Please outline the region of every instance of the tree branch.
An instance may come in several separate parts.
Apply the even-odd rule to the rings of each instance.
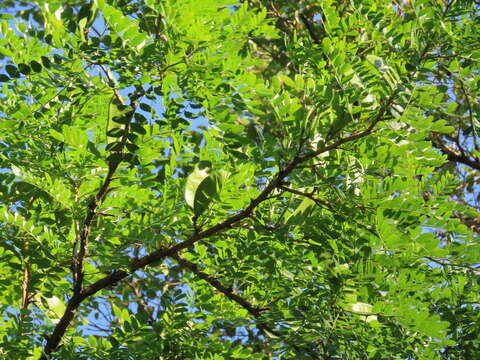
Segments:
[[[451,148],[446,145],[440,140],[438,135],[434,134],[430,139],[435,147],[439,148],[443,154],[447,155],[447,159],[457,163],[461,163],[470,167],[475,170],[480,171],[480,159],[472,159],[463,152],[458,152]]]
[[[30,291],[31,271],[31,266],[28,260],[28,255],[30,244],[30,240],[28,235],[23,238],[22,251],[21,249],[22,261],[24,266],[23,273],[21,289],[22,294],[21,305],[22,312],[20,315],[20,319],[23,320],[26,314],[26,311],[32,299],[32,295]],[[32,198],[27,205],[27,209],[29,212],[33,204],[37,197],[32,197]]]
[[[479,268],[480,268],[480,265],[475,266],[475,265],[460,264],[456,263],[448,262],[444,260],[440,260],[432,257],[426,256],[425,259],[435,263],[444,267],[449,267],[447,266],[460,268],[467,269],[473,271],[474,271]]]
[[[256,307],[246,300],[237,294],[231,289],[226,287],[219,282],[216,278],[200,270],[200,269],[196,264],[189,261],[181,257],[177,254],[175,254],[170,257],[175,259],[179,265],[183,267],[188,269],[197,276],[208,283],[213,287],[226,296],[226,297],[240,305],[256,318],[259,317],[260,313],[267,310],[269,309],[265,307]]]
[[[106,195],[107,193],[115,172],[119,164],[119,162],[109,164],[109,169],[107,175],[103,184],[99,191],[89,204],[88,210],[80,236],[78,253],[74,254],[73,265],[73,280],[74,278],[73,290],[74,294],[81,294],[84,275],[83,265],[88,249],[88,240],[91,230],[93,220],[96,214],[96,210]]]
[[[138,259],[133,260],[129,267],[129,271],[119,270],[113,270],[110,274],[75,293],[68,303],[64,314],[57,324],[44,349],[44,354],[40,360],[46,360],[57,349],[81,302],[101,290],[113,285],[122,280],[137,270],[142,269],[149,265],[155,264],[167,257],[172,257],[181,251],[190,247],[200,240],[207,238],[229,229],[236,223],[250,216],[253,212],[263,201],[267,200],[270,194],[276,189],[281,187],[284,180],[295,170],[297,166],[324,153],[337,148],[342,145],[367,136],[373,132],[377,123],[381,121],[387,109],[391,104],[396,93],[396,90],[380,109],[376,117],[365,130],[340,139],[317,150],[301,156],[296,156],[284,169],[280,171],[258,196],[250,202],[248,206],[234,215],[204,231],[195,234],[186,240],[167,248],[162,248]],[[99,200],[103,199],[111,179],[107,182],[108,176],[99,193],[100,197],[90,208],[89,227]],[[87,232],[83,232],[88,236],[90,228]]]
[[[332,206],[328,203],[323,200],[319,199],[315,197],[311,193],[307,193],[297,190],[286,187],[282,185],[280,188],[281,189],[287,192],[288,192],[301,196],[306,197],[315,202],[316,204],[331,210]]]
[[[29,241],[28,237],[24,238],[22,253],[24,270],[23,270],[22,287],[21,285],[22,290],[21,309],[24,311],[20,315],[20,319],[23,319],[25,315],[25,311],[27,310],[31,300],[30,287],[31,270],[30,263],[25,259],[28,255],[27,256],[29,245]]]
[[[306,27],[309,34],[315,44],[319,44],[321,43],[320,39],[315,32],[315,30],[310,22],[307,18],[305,14],[301,13],[300,12],[300,17],[305,26]]]
[[[248,313],[257,319],[260,317],[261,313],[268,310],[268,307],[254,307],[249,301],[234,293],[233,290],[228,288],[223,285],[214,277],[205,273],[195,264],[181,257],[177,254],[173,254],[172,258],[176,260],[179,265],[190,270],[197,276],[208,283],[213,287],[223,294],[229,299],[235,302],[248,311]],[[258,323],[257,326],[262,332],[269,332],[277,336],[281,336],[282,335],[265,323]],[[294,349],[300,352],[307,352],[313,359],[318,359],[318,356],[309,349],[302,348],[296,344],[291,344]]]
[[[79,238],[78,245],[79,245],[78,252],[76,250],[76,245],[74,245],[72,266],[73,288],[73,297],[68,301],[66,309],[62,317],[55,327],[44,348],[44,354],[40,360],[48,359],[51,353],[57,349],[63,336],[75,315],[77,309],[81,303],[86,298],[83,287],[84,275],[84,262],[88,252],[88,241],[92,228],[92,224],[98,208],[108,193],[114,175],[121,161],[110,161],[107,174],[101,187],[89,204],[87,212]],[[125,126],[125,132],[120,141],[125,144],[127,138],[127,134],[130,127],[130,121]],[[118,100],[123,104],[123,100],[116,89],[112,88],[113,91]],[[137,106],[132,104],[133,111]]]

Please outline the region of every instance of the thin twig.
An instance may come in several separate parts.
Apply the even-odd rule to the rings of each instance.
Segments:
[[[139,300],[141,306],[147,315],[148,317],[148,322],[151,327],[155,321],[151,308],[150,308],[145,300],[140,288],[139,289],[138,282],[130,281],[126,281],[126,283],[134,292],[136,296]]]
[[[328,209],[331,209],[332,207],[330,204],[323,200],[318,198],[314,197],[312,193],[306,193],[298,190],[292,189],[282,185],[280,188],[281,189],[288,192],[301,196],[306,197],[318,204]]]
[[[21,306],[22,312],[20,315],[20,319],[23,319],[25,315],[25,312],[30,304],[31,298],[29,289],[30,287],[31,270],[30,263],[26,260],[24,260],[24,266],[22,282],[22,295]],[[22,252],[22,257],[27,257],[29,248],[29,240],[28,235],[24,237]]]
[[[478,268],[480,268],[480,265],[475,266],[471,265],[463,264],[458,264],[450,262],[446,262],[442,260],[436,259],[435,258],[426,256],[427,257],[423,257],[428,260],[444,267],[450,266],[453,267],[463,268],[468,269],[474,271]]]

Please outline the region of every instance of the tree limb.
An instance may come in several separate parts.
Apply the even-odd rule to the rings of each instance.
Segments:
[[[295,170],[297,166],[324,153],[337,148],[342,145],[367,136],[373,132],[376,124],[382,120],[386,111],[391,104],[396,93],[395,91],[379,110],[376,117],[366,129],[362,131],[340,139],[329,145],[326,145],[314,151],[301,156],[295,156],[293,160],[282,170],[278,173],[259,195],[254,199],[250,203],[245,209],[206,230],[196,233],[189,238],[168,248],[161,248],[138,259],[133,260],[129,267],[129,271],[119,270],[113,270],[110,274],[88,286],[79,292],[75,292],[73,296],[68,303],[64,314],[57,324],[44,349],[44,354],[40,360],[46,360],[58,347],[80,304],[87,298],[107,287],[115,284],[137,270],[142,269],[149,265],[155,264],[167,257],[172,257],[179,252],[192,246],[198,241],[217,234],[223,231],[230,229],[232,225],[250,216],[253,212],[263,201],[267,200],[270,194],[276,189],[282,186],[283,181],[287,177]],[[99,193],[102,199],[107,192],[103,193],[104,186],[103,185]],[[94,203],[93,211],[95,210],[98,203]],[[89,215],[93,209],[91,207]],[[91,224],[92,217],[89,224]]]
[[[444,155],[447,155],[447,159],[457,163],[461,163],[470,167],[475,170],[480,171],[480,159],[473,158],[473,159],[466,155],[465,153],[456,151],[446,145],[440,140],[438,135],[434,134],[436,135],[431,136],[430,140],[435,147],[439,148]]]
[[[300,12],[300,17],[305,26],[306,27],[309,34],[315,44],[319,44],[321,43],[320,39],[316,33],[315,34],[315,30],[310,22],[307,18],[305,14],[301,13]]]
[[[231,289],[223,285],[214,277],[202,271],[198,266],[198,265],[185,259],[177,254],[170,256],[176,260],[179,265],[189,270],[197,276],[208,283],[213,287],[223,294],[228,298],[241,306],[257,319],[261,312],[268,310],[268,308],[264,307],[256,307],[246,300],[237,294]]]
[[[205,273],[195,264],[181,257],[177,254],[170,256],[176,260],[179,265],[190,270],[197,276],[208,283],[213,287],[223,294],[229,299],[235,302],[248,311],[253,316],[258,319],[263,311],[267,311],[269,307],[254,307],[249,301],[234,293],[233,290],[228,288],[223,285],[214,277]],[[258,323],[257,326],[262,332],[269,332],[277,336],[281,336],[282,335],[265,323]],[[311,349],[305,349],[296,344],[291,344],[294,349],[300,352],[306,352],[314,359],[319,359],[318,354],[313,353]]]
[[[298,190],[292,189],[282,185],[280,188],[281,189],[287,192],[288,192],[301,196],[306,197],[315,202],[316,204],[331,210],[332,206],[328,203],[325,201],[315,197],[310,193],[306,193]]]

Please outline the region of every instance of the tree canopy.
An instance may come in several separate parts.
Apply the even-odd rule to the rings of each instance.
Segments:
[[[0,3],[0,299],[0,357],[12,359],[480,359],[480,216],[479,211],[480,133],[480,11],[477,3],[463,0],[386,1],[382,0],[52,0],[20,1],[10,0]]]

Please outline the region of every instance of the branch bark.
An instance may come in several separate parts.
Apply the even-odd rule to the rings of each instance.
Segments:
[[[96,214],[96,210],[105,197],[107,193],[115,172],[119,164],[117,161],[116,163],[110,164],[108,172],[104,182],[100,190],[92,200],[88,206],[88,210],[80,236],[79,241],[79,249],[77,254],[74,254],[73,265],[73,278],[74,282],[73,289],[74,294],[80,294],[82,291],[84,275],[84,271],[83,266],[88,249],[88,241],[92,226],[93,220]]]
[[[321,206],[330,210],[333,208],[330,204],[323,200],[315,197],[311,193],[307,193],[297,190],[289,188],[285,186],[281,186],[280,188],[285,191],[288,192],[304,197],[306,197],[315,202],[316,204]]]
[[[461,163],[470,167],[475,170],[480,171],[480,159],[473,158],[473,159],[468,156],[462,151],[457,151],[449,147],[440,140],[438,135],[433,135],[430,139],[435,147],[439,148],[443,154],[447,155],[447,159],[457,163]]]
[[[241,306],[256,318],[259,317],[261,312],[268,310],[268,308],[264,307],[255,307],[248,301],[237,294],[233,292],[233,290],[223,285],[214,277],[202,271],[198,266],[198,265],[185,259],[181,257],[177,254],[170,256],[176,260],[178,264],[184,268],[188,269],[197,276],[208,283],[217,290],[231,300],[235,302]]]
[[[200,269],[197,264],[191,262],[181,257],[177,254],[170,256],[176,260],[179,265],[190,270],[197,276],[208,283],[213,287],[223,294],[229,299],[235,302],[241,306],[256,319],[260,318],[261,313],[268,310],[268,307],[254,307],[249,301],[234,293],[233,290],[226,287],[219,282],[216,278],[209,275],[201,270]],[[280,338],[281,334],[265,323],[260,322],[256,325],[263,333],[268,332]],[[296,344],[290,344],[298,351],[307,353],[314,359],[319,359],[319,357],[310,349],[303,348]]]
[[[52,353],[58,349],[61,340],[73,319],[78,308],[83,301],[101,290],[113,285],[129,276],[133,272],[159,262],[167,257],[172,257],[181,251],[190,247],[200,240],[207,238],[229,229],[236,223],[250,216],[257,207],[264,201],[268,199],[270,194],[276,189],[281,187],[284,180],[295,170],[297,166],[314,158],[321,154],[337,148],[342,145],[365,137],[373,133],[375,127],[382,119],[396,94],[395,91],[379,110],[376,117],[365,130],[340,139],[315,151],[294,158],[284,169],[280,171],[257,197],[243,210],[206,230],[196,233],[189,238],[168,248],[161,248],[138,259],[133,260],[129,267],[129,271],[119,270],[114,270],[108,275],[85,288],[81,287],[68,302],[65,313],[55,327],[45,346],[41,360],[48,360]],[[107,182],[108,176],[99,193],[99,200],[103,199],[106,194],[103,189],[108,189],[111,179]],[[93,214],[99,202],[94,202],[95,206],[90,208],[89,214]],[[89,222],[84,222],[90,227],[93,215]],[[83,232],[88,236],[90,229]]]
[[[22,283],[22,294],[21,307],[22,311],[25,311],[27,310],[31,300],[30,287],[31,270],[30,263],[26,260],[24,260],[24,264]],[[25,237],[22,251],[25,258],[28,252],[29,245],[29,241],[28,237]],[[22,312],[20,316],[20,319],[23,319],[26,313]]]

